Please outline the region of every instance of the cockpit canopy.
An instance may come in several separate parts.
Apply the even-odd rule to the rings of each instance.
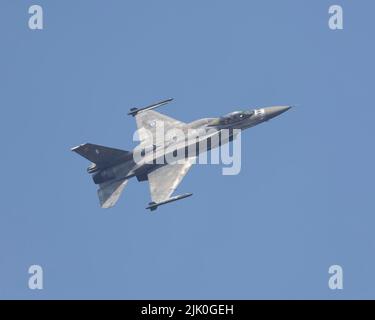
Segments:
[[[254,113],[254,111],[234,111],[224,116],[219,118],[219,125],[227,125],[234,124],[243,120],[251,117]]]

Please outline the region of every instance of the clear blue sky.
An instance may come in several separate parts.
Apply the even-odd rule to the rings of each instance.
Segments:
[[[0,298],[119,298],[188,299],[317,298],[330,299],[353,298],[375,298],[374,113],[374,1],[275,1],[173,1],[19,1],[3,0],[0,4],[0,103],[1,175],[0,232]],[[222,176],[220,166],[194,166],[176,192],[194,192],[193,197],[160,208],[152,215],[144,209],[150,198],[147,183],[130,182],[116,207],[110,210],[99,209],[95,186],[86,172],[88,162],[70,151],[70,147],[89,142],[126,149],[133,148],[134,119],[125,115],[130,107],[143,105],[172,96],[176,102],[159,110],[184,121],[221,115],[237,109],[248,109],[260,106],[298,104],[296,108],[269,122],[245,132],[242,137],[242,170],[239,176]],[[328,6],[341,3],[344,10],[344,31],[331,31],[328,27]],[[28,6],[39,3],[44,8],[44,31],[28,30]],[[335,263],[344,268],[344,291],[333,291],[328,288],[328,267]],[[44,268],[44,290],[28,290],[28,267],[37,263]]]

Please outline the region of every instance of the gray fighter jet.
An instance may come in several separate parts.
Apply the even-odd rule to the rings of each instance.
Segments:
[[[169,99],[141,108],[132,108],[128,114],[134,117],[138,128],[137,132],[140,143],[132,152],[88,143],[70,149],[92,162],[86,171],[93,176],[94,183],[98,185],[98,195],[102,209],[114,206],[130,178],[136,177],[140,181],[149,181],[152,201],[146,209],[156,210],[158,206],[185,198],[193,195],[189,193],[176,196],[171,196],[192,165],[199,153],[218,147],[233,140],[240,131],[254,126],[271,119],[290,109],[292,106],[276,106],[245,111],[236,111],[218,118],[204,118],[189,123],[185,123],[152,110],[173,101]],[[183,161],[167,162],[167,158],[179,159],[176,154],[183,155]],[[219,138],[225,130],[229,131],[225,138]],[[200,148],[203,144],[206,148]]]

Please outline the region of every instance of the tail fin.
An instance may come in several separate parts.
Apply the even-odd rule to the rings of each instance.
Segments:
[[[101,207],[104,208],[109,208],[114,206],[118,200],[122,192],[128,181],[127,179],[123,179],[125,180],[112,181],[106,182],[99,185],[100,186],[98,190],[98,195],[100,202]]]
[[[113,164],[120,159],[131,155],[131,152],[123,150],[108,147],[87,143],[70,149],[75,152],[96,164],[99,167],[105,167],[109,166]]]

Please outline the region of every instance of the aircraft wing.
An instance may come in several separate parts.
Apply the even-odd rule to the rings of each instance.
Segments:
[[[138,137],[141,144],[148,145],[154,144],[155,145],[160,145],[160,140],[164,139],[166,133],[169,131],[177,128],[181,129],[187,124],[180,121],[160,113],[153,110],[146,110],[136,114],[135,117],[137,125],[138,131]],[[164,132],[159,128],[164,128]],[[157,130],[161,130],[157,133]]]
[[[194,163],[195,158],[193,157],[185,160],[185,164],[168,164],[157,169],[148,174],[148,179],[150,188],[151,196],[153,202],[158,203],[168,200],[189,170]]]

